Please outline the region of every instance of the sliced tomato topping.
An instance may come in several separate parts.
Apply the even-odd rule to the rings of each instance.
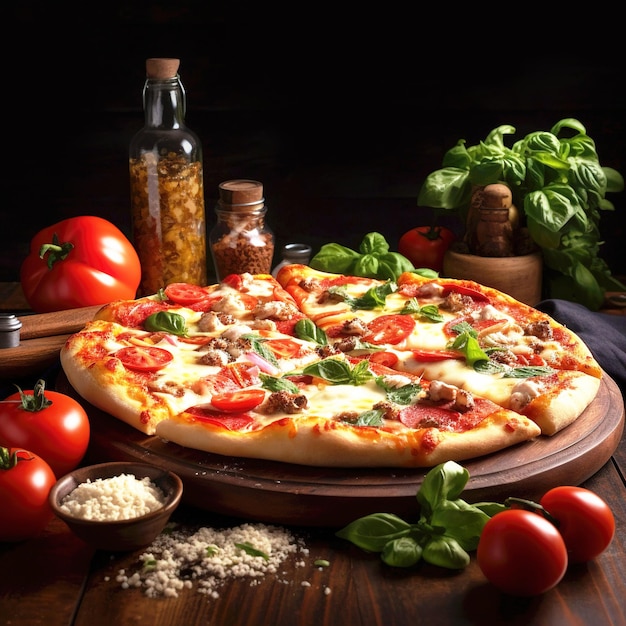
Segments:
[[[242,431],[254,423],[254,418],[246,413],[217,413],[206,408],[202,407],[189,407],[186,412],[194,416],[195,418],[207,423],[232,431]]]
[[[221,411],[230,412],[243,412],[251,410],[263,402],[265,398],[265,390],[257,388],[248,388],[231,392],[227,392],[212,396],[211,403],[214,407]]]
[[[200,286],[186,283],[179,282],[167,285],[164,290],[167,297],[177,304],[185,306],[196,303],[207,298],[208,292]]]
[[[434,362],[452,359],[464,359],[464,354],[451,350],[413,350],[412,353],[415,359],[421,362]]]
[[[284,358],[291,358],[296,356],[301,351],[301,344],[291,339],[283,338],[285,339],[272,339],[267,341],[264,345],[268,347],[277,357]]]
[[[461,284],[442,284],[443,290],[443,296],[447,296],[449,293],[454,292],[464,295],[468,296],[475,300],[488,302],[490,299],[486,294],[473,288],[465,286]]]
[[[193,336],[183,337],[185,336],[179,336],[178,339],[181,343],[185,343],[195,345],[204,345],[210,341],[211,337],[204,335],[197,335]]]
[[[408,337],[415,327],[415,321],[410,315],[391,314],[381,316],[371,321],[368,325],[369,333],[364,336],[364,340],[376,345],[385,344],[397,344]]]
[[[243,281],[242,277],[238,274],[231,274],[224,277],[221,282],[222,284],[227,285],[238,291],[240,291],[243,285]]]
[[[173,355],[167,350],[152,346],[131,346],[122,348],[114,354],[122,363],[127,368],[133,370],[147,372],[154,372],[159,370],[173,360]]]
[[[393,367],[398,361],[397,355],[391,352],[385,351],[381,351],[372,353],[369,357],[369,362],[384,365],[388,367]]]

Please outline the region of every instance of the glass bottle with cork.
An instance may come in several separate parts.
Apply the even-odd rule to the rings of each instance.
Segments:
[[[219,199],[215,209],[217,221],[209,236],[212,257],[218,281],[232,273],[270,274],[274,251],[274,234],[264,220],[267,210],[263,194],[263,184],[257,181],[241,179],[222,182],[219,186]]]
[[[129,162],[133,242],[139,256],[142,268],[142,277],[138,295],[151,295],[172,282],[185,282],[205,286],[207,279],[206,254],[206,226],[203,179],[202,147],[198,136],[185,125],[186,94],[178,72],[180,60],[169,58],[151,58],[146,60],[146,79],[143,91],[145,125],[131,140],[129,151]]]

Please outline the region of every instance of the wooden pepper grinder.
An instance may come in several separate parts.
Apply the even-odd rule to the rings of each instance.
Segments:
[[[517,210],[512,203],[512,197],[510,189],[505,184],[492,184],[486,186],[482,191],[482,202],[478,212],[478,217],[472,242],[474,248],[472,252],[478,256],[493,257],[507,257],[515,255],[514,246],[515,231],[518,225],[518,217]]]

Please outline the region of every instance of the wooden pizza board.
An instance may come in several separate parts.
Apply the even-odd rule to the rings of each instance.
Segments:
[[[418,517],[416,494],[428,469],[370,469],[320,468],[236,457],[226,457],[186,448],[144,434],[87,403],[73,389],[62,372],[57,380],[56,389],[73,396],[85,406],[91,421],[91,438],[86,462],[98,462],[123,460],[147,462],[179,474],[184,484],[183,501],[192,506],[211,512],[252,521],[303,526],[341,527],[361,516],[381,512],[395,513],[408,521]],[[560,485],[578,485],[594,474],[607,462],[619,443],[624,429],[624,400],[615,381],[605,374],[596,398],[574,423],[551,437],[543,436],[497,453],[461,463],[470,472],[470,479],[462,496],[468,502],[491,501],[503,502],[509,495],[537,501],[547,489]]]

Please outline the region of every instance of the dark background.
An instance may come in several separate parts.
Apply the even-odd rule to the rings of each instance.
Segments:
[[[372,8],[292,4],[278,9],[258,4],[182,2],[113,2],[64,8],[63,3],[25,2],[4,11],[3,138],[0,280],[19,280],[19,269],[32,235],[45,226],[74,215],[97,214],[113,221],[130,237],[128,154],[129,139],[143,125],[142,98],[146,57],[169,56],[181,58],[180,74],[187,91],[187,123],[203,140],[207,229],[213,226],[218,183],[231,178],[252,178],[264,183],[269,222],[279,245],[291,241],[309,242],[316,249],[333,240],[355,248],[366,232],[381,231],[395,250],[399,236],[413,226],[431,222],[431,211],[417,206],[417,196],[425,175],[440,167],[443,154],[461,138],[474,145],[496,127],[507,123],[517,128],[514,141],[533,130],[548,130],[563,117],[576,117],[596,142],[601,164],[625,173],[624,33],[618,31],[619,20],[600,2],[580,10],[561,8],[552,15],[544,5],[521,5],[504,15],[487,7],[464,10],[441,4],[426,11],[418,5],[385,4]],[[603,255],[616,275],[626,275],[626,256],[623,251],[626,193],[611,195],[617,211],[602,213]]]

